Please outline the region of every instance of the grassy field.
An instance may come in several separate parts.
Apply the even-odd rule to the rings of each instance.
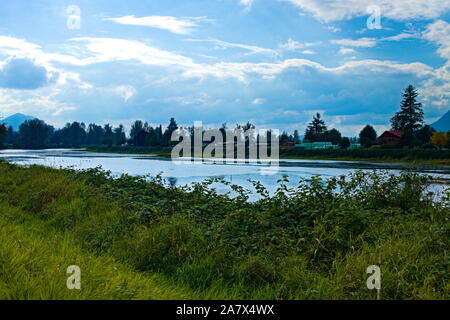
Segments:
[[[17,209],[1,203],[0,208],[2,215],[0,222],[0,299],[27,300],[57,300],[118,299],[122,300],[135,299],[155,300],[162,299],[184,299],[189,296],[184,294],[182,290],[173,288],[171,284],[157,276],[151,276],[133,272],[130,267],[116,262],[110,257],[101,257],[82,249],[76,242],[71,235],[57,232],[44,233],[45,226],[39,223],[33,223],[24,225],[15,223],[4,217],[5,213],[22,214]],[[82,266],[82,290],[68,290],[66,284],[67,279],[66,270],[71,265]]]
[[[367,266],[378,265],[382,271],[381,299],[448,299],[450,290],[448,278],[449,263],[448,250],[449,245],[450,191],[438,203],[426,192],[430,179],[408,171],[397,177],[381,172],[370,174],[356,173],[351,177],[326,180],[316,177],[307,181],[301,181],[297,189],[288,189],[282,180],[276,195],[270,197],[262,185],[253,183],[262,199],[253,203],[248,201],[248,192],[237,186],[229,186],[239,195],[233,198],[215,193],[210,187],[212,180],[185,188],[169,188],[160,177],[150,181],[143,177],[123,176],[114,180],[106,172],[96,169],[79,172],[38,167],[23,168],[0,161],[0,299],[377,299],[377,293],[366,288]],[[66,289],[66,267],[77,264],[82,270],[81,292]]]

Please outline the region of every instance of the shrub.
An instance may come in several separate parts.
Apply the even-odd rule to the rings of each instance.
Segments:
[[[21,168],[0,161],[0,219],[30,229],[55,246],[64,244],[61,234],[69,237],[86,255],[116,260],[138,273],[155,276],[187,289],[191,297],[249,299],[373,299],[377,297],[365,287],[367,265],[379,264],[383,271],[382,299],[448,299],[448,270],[447,251],[449,236],[450,188],[437,199],[429,190],[431,178],[409,171],[396,175],[381,171],[357,172],[346,177],[325,178],[317,177],[302,180],[296,188],[287,187],[288,177],[280,179],[277,193],[271,197],[260,183],[253,182],[261,200],[249,203],[247,191],[237,186],[230,186],[239,195],[234,198],[218,194],[210,186],[217,178],[185,188],[168,187],[161,178],[123,176],[112,180],[109,174],[98,169],[82,172],[35,167]],[[137,286],[127,287],[125,278],[113,282],[119,289],[112,292],[105,288],[108,297],[140,297]],[[37,249],[26,253],[33,269],[32,257],[43,257]],[[7,275],[0,273],[0,294],[2,283],[12,284]],[[21,280],[22,284],[37,296],[34,285]],[[113,268],[95,276],[103,279],[109,277]],[[4,291],[11,296],[21,297],[18,292]],[[92,298],[101,297],[94,289]],[[14,250],[15,239],[7,250]],[[63,260],[55,260],[53,269]],[[9,239],[5,232],[2,239]],[[53,275],[45,274],[45,280]],[[47,290],[53,290],[39,282]]]

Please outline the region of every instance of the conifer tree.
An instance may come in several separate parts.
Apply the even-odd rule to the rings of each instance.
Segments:
[[[305,133],[305,139],[314,142],[320,142],[323,138],[324,133],[327,131],[327,128],[324,121],[321,118],[321,116],[318,112],[316,116],[314,116],[313,120],[308,126]]]
[[[403,99],[401,105],[401,110],[395,114],[395,116],[391,119],[392,129],[398,131],[407,131],[416,132],[422,128],[424,123],[424,114],[421,103],[417,101],[418,94],[417,90],[410,84],[405,90],[403,94]]]

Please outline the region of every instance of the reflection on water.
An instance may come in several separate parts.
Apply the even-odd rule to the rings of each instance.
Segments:
[[[242,161],[232,164],[211,160],[191,162],[186,160],[174,161],[149,155],[104,154],[57,149],[59,150],[8,150],[0,151],[0,157],[14,163],[27,166],[37,164],[57,168],[89,169],[101,166],[105,170],[111,171],[113,175],[127,174],[132,175],[149,175],[153,177],[159,174],[173,187],[186,185],[196,182],[201,182],[209,178],[221,178],[226,181],[253,190],[252,183],[248,180],[256,180],[261,182],[271,193],[275,192],[278,185],[277,181],[285,175],[289,176],[289,187],[296,187],[301,178],[309,178],[316,175],[327,177],[347,175],[358,169],[362,170],[385,169],[398,174],[403,169],[412,167],[411,165],[394,163],[379,163],[352,161],[308,160],[281,160],[278,167],[272,167],[268,164],[260,163],[246,163]],[[420,166],[420,171],[429,174],[442,181],[450,181],[450,167],[444,167]],[[219,184],[213,184],[218,192],[224,193],[230,191],[229,187]],[[445,187],[441,185],[436,187],[436,191]]]
[[[173,188],[177,186],[178,179],[174,177],[170,177],[166,179],[168,182],[170,186],[171,187]]]

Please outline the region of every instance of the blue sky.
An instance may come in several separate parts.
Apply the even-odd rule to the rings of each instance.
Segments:
[[[371,123],[380,131],[387,128],[391,115],[398,110],[402,89],[411,83],[419,88],[428,123],[432,122],[450,109],[450,0],[335,0],[126,0],[75,0],[65,1],[43,0],[17,0],[0,2],[0,117],[19,112],[39,117],[58,127],[69,121],[78,121],[129,125],[134,119],[142,119],[154,124],[165,123],[174,116],[180,124],[191,125],[196,121],[215,126],[227,121],[230,126],[250,121],[262,128],[303,131],[314,113],[321,112],[330,127],[338,128],[346,135],[355,136],[366,123]],[[381,28],[369,29],[366,21],[373,12],[367,8],[374,5],[380,10]]]

